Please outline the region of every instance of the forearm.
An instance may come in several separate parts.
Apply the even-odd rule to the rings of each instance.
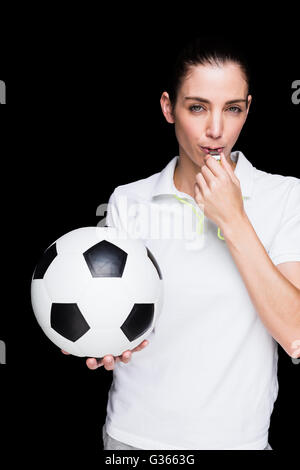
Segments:
[[[269,257],[246,214],[236,219],[226,226],[222,227],[222,232],[233,259],[242,277],[254,306],[266,328],[275,339],[290,356],[294,352],[291,348],[293,341],[300,338],[300,290],[281,274]]]

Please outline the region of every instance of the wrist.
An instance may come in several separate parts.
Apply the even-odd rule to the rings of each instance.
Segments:
[[[239,214],[238,214],[229,221],[226,224],[225,222],[221,228],[221,229],[223,236],[226,240],[224,241],[233,242],[235,237],[239,235],[247,226],[252,225],[251,224],[247,215],[244,211],[243,213]]]

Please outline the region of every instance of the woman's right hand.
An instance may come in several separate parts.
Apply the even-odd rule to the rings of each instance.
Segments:
[[[94,358],[89,358],[86,360],[86,364],[89,369],[94,370],[99,367],[104,366],[106,370],[113,370],[116,362],[123,361],[121,362],[127,363],[130,361],[132,353],[143,349],[150,343],[146,339],[139,344],[135,349],[129,350],[124,351],[121,355],[117,356],[110,355],[106,355],[102,358],[98,359]],[[69,353],[63,350],[61,350],[63,354],[69,355]]]

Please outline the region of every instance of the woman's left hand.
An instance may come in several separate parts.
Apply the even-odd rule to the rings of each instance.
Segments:
[[[215,160],[212,156],[205,157],[205,165],[203,165],[200,172],[196,175],[195,192],[195,200],[204,212],[205,216],[211,219],[221,230],[236,218],[245,215],[242,193],[239,180],[234,173],[233,169],[227,161],[223,153],[221,153],[221,164]]]

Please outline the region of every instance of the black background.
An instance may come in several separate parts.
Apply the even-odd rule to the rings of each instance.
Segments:
[[[98,224],[97,205],[107,201],[115,187],[150,175],[161,170],[178,152],[173,126],[167,123],[162,114],[159,101],[165,85],[169,68],[181,43],[189,36],[201,33],[203,20],[187,15],[175,21],[162,13],[157,23],[146,23],[146,14],[131,23],[109,21],[109,30],[104,30],[107,20],[104,14],[95,25],[91,11],[84,22],[65,21],[46,24],[39,20],[32,31],[25,25],[17,40],[9,33],[1,39],[6,45],[1,62],[0,79],[7,81],[7,106],[1,110],[1,182],[2,242],[6,273],[3,280],[0,338],[7,344],[7,364],[0,366],[2,442],[8,437],[10,442],[22,449],[22,457],[35,455],[36,447],[45,455],[97,456],[102,446],[101,430],[106,416],[107,397],[113,374],[101,368],[93,372],[87,368],[84,359],[64,355],[45,336],[36,322],[30,303],[30,281],[38,256],[58,237],[75,228]],[[233,28],[224,28],[224,35],[229,35],[243,44],[248,55],[254,77],[252,93],[253,99],[247,121],[233,150],[241,150],[256,168],[272,173],[300,177],[299,162],[299,125],[300,107],[291,102],[292,82],[299,78],[299,57],[295,28],[290,27],[288,34],[281,33],[281,21],[260,24],[255,20],[249,29],[241,16]],[[279,393],[272,416],[269,439],[271,446],[277,451],[289,451],[297,446],[297,424],[300,414],[296,398],[300,367],[279,347]],[[182,22],[194,27],[182,28]]]

